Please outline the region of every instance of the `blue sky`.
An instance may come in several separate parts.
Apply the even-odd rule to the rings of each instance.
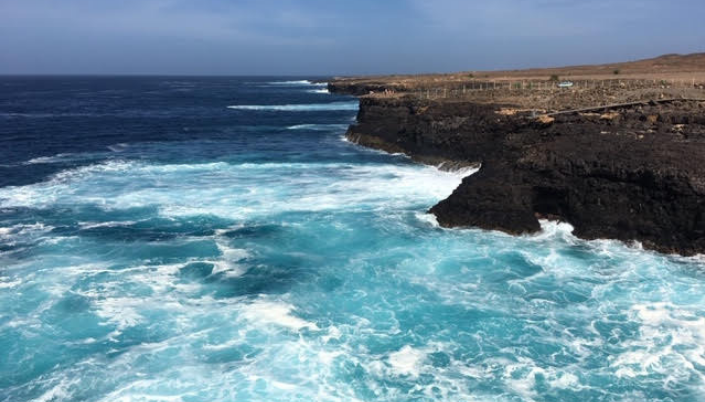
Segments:
[[[49,74],[127,74],[280,75],[410,73],[517,68],[622,61],[665,54],[705,51],[705,0],[485,0],[116,0],[0,0],[0,73]]]

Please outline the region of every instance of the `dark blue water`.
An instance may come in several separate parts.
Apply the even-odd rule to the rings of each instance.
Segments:
[[[452,192],[468,172],[446,173],[394,156],[357,148],[341,138],[357,111],[356,99],[328,94],[321,85],[278,78],[0,78],[0,401],[705,401],[705,272],[701,259],[668,257],[609,241],[584,242],[572,237],[570,226],[544,222],[544,234],[518,238],[476,230],[441,230],[425,210]]]

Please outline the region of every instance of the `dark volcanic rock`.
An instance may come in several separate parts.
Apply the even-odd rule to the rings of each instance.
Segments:
[[[443,227],[477,227],[503,231],[514,234],[529,233],[541,230],[537,219],[545,217],[567,221],[575,227],[575,235],[587,239],[605,238],[642,242],[646,248],[691,255],[705,251],[705,111],[699,102],[686,102],[625,108],[604,114],[563,115],[541,121],[526,113],[500,113],[500,105],[448,102],[438,103],[409,98],[362,98],[358,124],[349,128],[348,137],[360,144],[392,152],[404,152],[420,162],[436,164],[450,161],[454,166],[482,163],[482,169],[476,174],[466,178],[450,197],[431,209]]]

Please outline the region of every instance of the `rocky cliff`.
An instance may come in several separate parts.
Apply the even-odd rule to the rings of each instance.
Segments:
[[[551,117],[510,110],[511,105],[464,102],[422,100],[410,97],[362,97],[357,124],[346,133],[349,139],[362,145],[393,152],[404,152],[419,162],[460,166],[482,163],[480,171],[464,180],[451,196],[431,209],[441,225],[448,227],[476,227],[518,234],[540,231],[539,218],[560,219],[575,226],[575,235],[587,239],[603,238],[642,242],[644,247],[665,252],[689,255],[705,252],[705,102],[680,101],[629,106],[598,113],[570,113]],[[367,93],[364,89],[344,89],[331,86],[332,91]]]

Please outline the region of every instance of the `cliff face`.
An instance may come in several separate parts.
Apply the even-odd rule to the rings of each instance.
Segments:
[[[705,103],[683,101],[665,104],[627,107],[600,114],[570,114],[538,118],[529,113],[507,112],[501,105],[464,102],[437,102],[406,98],[385,98],[363,97],[357,123],[349,129],[348,138],[363,145],[392,152],[404,152],[420,162],[436,164],[447,162],[454,166],[482,163],[479,173],[465,179],[450,197],[431,209],[441,225],[448,227],[477,227],[517,234],[536,232],[540,229],[538,219],[543,217],[567,221],[575,227],[575,235],[588,239],[605,238],[642,242],[646,248],[689,255],[705,251]]]

